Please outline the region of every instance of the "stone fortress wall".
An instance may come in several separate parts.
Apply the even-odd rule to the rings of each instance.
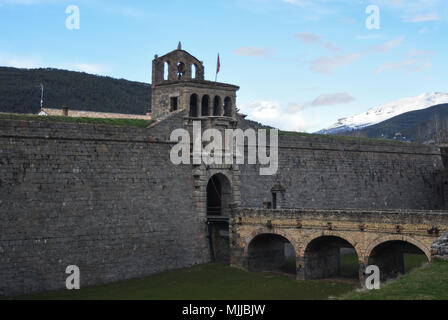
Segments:
[[[357,209],[412,209],[433,210],[445,208],[444,185],[448,185],[448,175],[444,169],[440,149],[432,146],[328,137],[279,135],[279,168],[276,176],[260,176],[258,165],[172,165],[169,152],[174,143],[168,141],[172,129],[191,128],[193,121],[200,121],[203,128],[248,128],[257,126],[235,111],[237,86],[205,81],[202,63],[182,49],[180,43],[178,49],[153,61],[152,106],[154,123],[145,128],[0,118],[0,297],[64,288],[67,265],[77,265],[81,271],[81,286],[95,285],[150,275],[154,273],[208,262],[229,260],[229,219],[238,207],[259,208],[272,201],[271,188],[276,185],[285,189],[283,195],[277,199],[278,208]],[[211,214],[210,198],[218,204],[218,210]],[[197,69],[193,78],[193,66]],[[163,73],[164,63],[168,70]],[[222,191],[215,190],[217,184]]]
[[[354,140],[339,138],[312,136],[292,136],[279,134],[279,168],[276,176],[261,176],[257,165],[240,165],[242,207],[262,207],[263,202],[271,201],[271,189],[278,178],[285,190],[283,206],[287,208],[322,208],[391,209],[444,209],[444,203],[441,172],[444,168],[439,148],[432,146],[381,141]]]
[[[123,280],[209,261],[204,221],[200,221],[193,208],[191,167],[172,165],[169,159],[170,143],[156,142],[149,137],[146,129],[100,125],[0,120],[0,295],[15,295],[65,287],[65,268],[69,265],[77,265],[81,271],[81,285],[86,286]]]
[[[211,261],[204,216],[198,214],[192,198],[193,182],[192,165],[171,165],[169,154],[172,144],[166,141],[167,132],[163,132],[163,122],[149,129],[87,124],[0,120],[0,295],[13,295],[65,287],[65,267],[74,263],[81,268],[83,286],[105,283],[149,275],[153,273]],[[443,166],[438,148],[401,144],[368,143],[309,137],[292,137],[280,135],[279,164],[278,177],[286,188],[285,201],[287,207],[330,208],[387,208],[438,209],[444,206],[438,172]],[[256,166],[240,165],[241,206],[260,207],[270,196],[269,190],[278,176],[259,176]],[[179,112],[172,125],[181,121]],[[240,127],[248,127],[240,118]]]

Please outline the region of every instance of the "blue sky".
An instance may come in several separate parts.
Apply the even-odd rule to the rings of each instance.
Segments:
[[[180,39],[185,49],[204,62],[206,79],[214,80],[217,52],[221,58],[221,70],[218,81],[240,85],[236,105],[251,118],[283,129],[312,132],[332,124],[338,119],[394,100],[427,92],[447,92],[448,1],[444,0],[181,0],[120,1],[112,0],[0,0],[0,65],[29,68],[40,67],[53,67],[87,72],[149,83],[151,78],[151,62],[155,54],[161,55],[175,49]],[[80,30],[66,29],[66,7],[74,4],[80,9]],[[366,7],[375,4],[380,12],[380,29],[366,29]]]

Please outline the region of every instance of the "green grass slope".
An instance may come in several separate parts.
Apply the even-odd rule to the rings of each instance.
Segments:
[[[306,281],[297,281],[294,276],[256,272],[250,273],[221,264],[206,264],[157,274],[146,278],[129,280],[107,285],[82,288],[76,291],[62,290],[20,297],[16,299],[47,299],[51,300],[68,299],[98,299],[173,300],[252,300],[256,299],[265,300],[280,300],[327,299],[331,296],[338,296],[351,291],[358,286],[356,282],[347,282],[326,280]]]
[[[120,126],[129,126],[134,127],[145,128],[155,121],[154,120],[132,119],[105,118],[98,118],[76,117],[52,116],[44,116],[24,114],[8,114],[0,113],[0,120],[2,119],[21,120],[25,121],[48,122],[55,122],[78,123],[103,124],[107,125]]]
[[[448,300],[448,261],[435,261],[430,265],[426,265],[418,269],[415,269],[409,273],[402,276],[391,282],[384,284],[379,290],[361,291],[356,291],[343,295],[340,299],[351,300]]]

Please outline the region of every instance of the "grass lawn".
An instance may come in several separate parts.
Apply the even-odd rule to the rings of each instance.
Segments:
[[[131,280],[100,286],[82,288],[78,291],[58,291],[20,297],[17,299],[149,299],[159,299],[174,300],[178,299],[199,300],[236,300],[243,299],[282,300],[327,299],[331,296],[338,296],[351,291],[357,287],[357,283],[324,280],[308,281],[297,281],[294,277],[280,274],[258,273],[249,273],[221,264],[207,264],[163,273],[140,279]]]
[[[415,269],[391,282],[382,285],[381,289],[368,291],[356,291],[343,295],[340,299],[351,300],[448,300],[448,261],[436,261],[429,265],[424,265],[423,267]],[[417,264],[417,257],[413,257],[414,262]]]
[[[291,300],[360,299],[448,299],[448,262],[436,262],[430,266],[420,268],[426,261],[425,255],[405,254],[405,266],[406,272],[411,272],[388,284],[384,284],[381,290],[359,292],[358,275],[358,260],[356,254],[341,255],[341,275],[336,279],[296,281],[295,276],[277,273],[247,272],[221,264],[209,264],[165,272],[148,277],[99,286],[82,288],[78,291],[63,290],[18,297],[15,299],[79,299],[88,300],[93,299],[174,300],[249,300],[253,299],[266,300]],[[288,273],[295,271],[295,259],[287,260],[282,270]],[[347,282],[340,278],[348,278]]]
[[[359,278],[359,269],[358,258],[356,254],[342,254],[341,257],[340,273],[342,277],[357,279]]]
[[[39,121],[44,122],[48,121],[53,122],[83,123],[100,124],[112,125],[119,126],[129,126],[134,127],[145,128],[154,121],[153,120],[133,119],[123,119],[101,118],[74,117],[56,116],[44,116],[25,114],[4,114],[0,113],[0,119],[24,120],[29,121]]]

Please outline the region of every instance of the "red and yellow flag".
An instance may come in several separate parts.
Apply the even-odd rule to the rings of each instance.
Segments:
[[[217,63],[217,67],[216,74],[218,74],[220,70],[220,61],[219,52],[218,54]]]

